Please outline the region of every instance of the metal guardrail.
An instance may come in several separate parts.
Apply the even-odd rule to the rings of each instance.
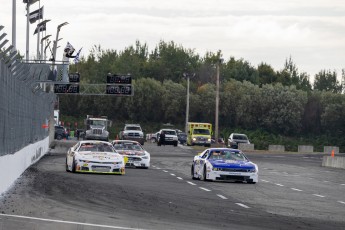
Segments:
[[[8,40],[4,40],[7,34],[1,33],[2,27],[0,25],[0,156],[8,154],[13,154],[22,148],[45,138],[48,136],[48,130],[41,126],[47,123],[53,112],[56,95],[44,84],[38,82],[41,80],[48,80],[50,73],[51,75],[50,65],[45,63],[35,64],[22,62],[21,58],[17,52],[12,50],[13,46],[3,48],[6,44]]]

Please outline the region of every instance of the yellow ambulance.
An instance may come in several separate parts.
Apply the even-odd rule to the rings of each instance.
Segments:
[[[212,125],[213,124],[207,123],[203,123],[189,122],[188,125],[187,141],[187,145],[203,145],[206,147],[210,147],[211,145]]]

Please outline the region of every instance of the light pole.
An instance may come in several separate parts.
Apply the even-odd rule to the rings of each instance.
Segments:
[[[12,3],[12,40],[13,50],[11,51],[15,51],[16,49],[16,0],[13,0]]]
[[[44,60],[46,60],[46,51],[49,46],[50,49],[50,45],[51,41],[48,40],[48,41],[44,49]],[[50,50],[51,52],[51,49]]]
[[[222,64],[223,59],[218,59],[217,61],[216,70],[217,68],[216,79],[216,100],[215,117],[215,142],[218,143],[219,129],[219,82],[220,66],[221,62]]]
[[[59,40],[59,34],[61,27],[66,25],[70,23],[67,22],[65,22],[63,23],[59,25],[58,24],[57,30],[56,39],[53,43],[53,64],[55,64],[56,56],[57,44]]]
[[[45,55],[43,55],[43,48],[44,40],[48,39],[51,35],[48,35],[44,37],[41,39],[41,54],[40,58],[41,56],[40,60],[45,60]]]
[[[188,128],[189,112],[189,89],[190,77],[194,77],[195,75],[195,73],[190,74],[188,73],[183,73],[183,75],[186,79],[187,77],[187,92],[186,107],[186,111],[185,128],[185,132],[188,133]]]
[[[39,48],[40,40],[41,26],[44,29],[46,25],[47,22],[52,21],[49,19],[47,20],[45,20],[37,24],[37,29],[36,27],[37,31],[37,60],[42,60],[43,55],[42,53],[42,49],[43,49],[41,45],[41,53],[40,55]]]

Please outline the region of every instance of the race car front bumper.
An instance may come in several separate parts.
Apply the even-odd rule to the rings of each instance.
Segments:
[[[211,171],[207,172],[207,179],[217,181],[240,181],[245,182],[243,181],[250,182],[258,182],[258,173],[256,172],[229,172],[219,171],[209,170]]]
[[[128,161],[126,163],[126,167],[143,167],[147,168],[150,167],[150,160],[149,158],[147,159],[142,158],[144,157],[132,156],[128,156]]]
[[[87,173],[91,173],[110,174],[115,174],[124,175],[125,173],[125,167],[121,164],[109,164],[91,163],[82,163],[76,165],[76,172]]]

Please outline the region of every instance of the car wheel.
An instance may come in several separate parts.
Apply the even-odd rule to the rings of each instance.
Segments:
[[[66,172],[69,172],[69,170],[67,162],[67,156],[66,158]]]
[[[194,180],[198,179],[194,176],[194,163],[191,167],[191,175],[193,180]]]
[[[75,159],[73,157],[72,166],[72,172],[75,173],[76,171]]]
[[[251,179],[250,179],[246,181],[248,185],[249,184],[256,184],[256,182],[255,182]]]
[[[60,134],[59,133],[56,137],[57,140],[61,140],[62,139],[62,135]]]
[[[204,166],[202,175],[201,176],[200,180],[207,181],[206,176],[206,166]]]
[[[178,146],[178,142],[175,142],[174,145],[174,147],[177,147]]]

